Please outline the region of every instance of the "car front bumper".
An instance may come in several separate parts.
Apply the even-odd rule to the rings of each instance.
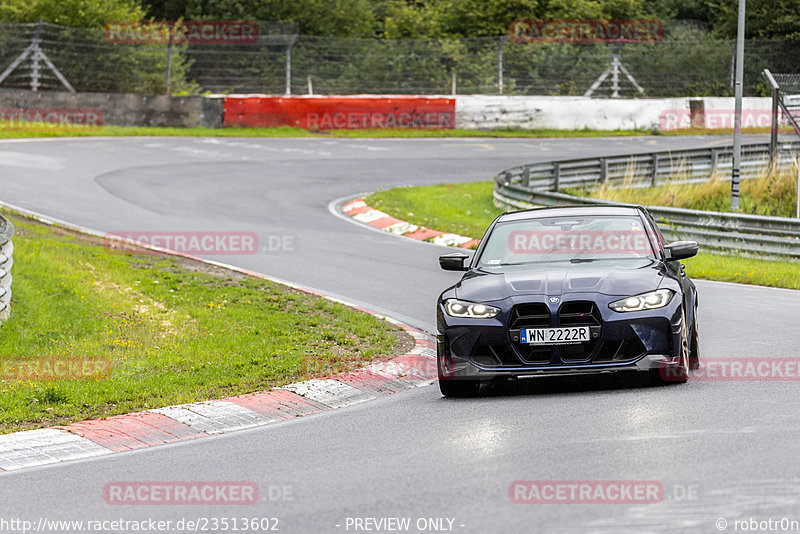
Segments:
[[[437,345],[439,375],[440,379],[470,379],[485,380],[508,377],[575,375],[654,370],[659,369],[667,372],[680,366],[681,298],[677,295],[668,305],[660,309],[626,313],[619,313],[609,309],[607,303],[593,301],[591,317],[587,314],[583,323],[569,324],[591,326],[592,341],[581,345],[533,347],[519,343],[519,328],[515,328],[514,307],[521,302],[511,302],[497,317],[490,319],[471,319],[450,317],[439,305]],[[568,301],[555,306],[544,303],[536,303],[543,311],[546,305],[550,313],[549,324],[536,327],[564,326],[561,311]]]

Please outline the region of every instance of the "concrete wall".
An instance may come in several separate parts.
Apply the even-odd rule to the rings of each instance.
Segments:
[[[207,98],[199,96],[177,97],[126,94],[78,93],[47,91],[11,90],[0,90],[0,109],[5,120],[13,120],[21,113],[26,113],[30,116],[48,117],[48,111],[59,111],[64,120],[91,120],[98,110],[102,125],[129,126],[222,127],[224,98]]]
[[[384,96],[289,98],[260,95],[171,97],[125,94],[81,93],[17,90],[0,90],[0,119],[13,120],[22,112],[45,118],[47,112],[63,121],[93,121],[98,114],[103,125],[132,126],[212,127],[257,125],[249,102],[259,103],[264,100],[311,101],[318,105],[330,105],[332,117],[352,109],[352,103],[341,103],[354,101],[380,104],[399,113],[398,103],[409,99],[421,109],[397,115],[413,117],[420,110],[440,112],[445,100],[451,118],[453,109],[452,98],[440,97]],[[629,129],[658,129],[664,131],[694,127],[709,128],[732,128],[734,99],[717,97],[649,99],[596,99],[576,97],[470,96],[455,96],[455,121],[437,122],[433,127],[483,130],[497,128],[552,129],[591,129],[606,130]],[[770,123],[770,98],[744,98],[743,127],[768,127]],[[371,120],[355,120],[355,127],[410,127],[401,120],[389,121],[385,120],[391,113],[380,108],[380,122],[375,122],[375,110],[370,107],[367,114],[361,108],[345,116]],[[265,126],[273,122],[304,127],[307,123],[297,120],[289,121],[280,113],[270,110],[258,125]],[[342,126],[332,120],[330,127],[349,127],[351,121]],[[436,101],[421,104],[416,101]]]
[[[694,126],[714,128],[730,128],[733,120],[725,120],[733,115],[734,99],[717,97],[646,99],[594,99],[582,97],[469,96],[457,96],[456,101],[456,128],[473,129],[506,128],[547,129],[598,129],[605,130],[628,129],[653,129],[670,130]],[[748,128],[748,116],[753,126],[769,126],[770,98],[743,98],[743,107],[746,111],[743,125]],[[703,116],[693,115],[690,104],[693,100],[702,102]]]

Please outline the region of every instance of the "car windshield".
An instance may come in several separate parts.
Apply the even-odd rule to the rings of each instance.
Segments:
[[[580,215],[518,220],[498,223],[489,236],[478,262],[478,267],[491,270],[507,266],[554,262],[577,263],[599,262],[611,260],[654,259],[654,250],[642,221],[637,215],[616,216]]]

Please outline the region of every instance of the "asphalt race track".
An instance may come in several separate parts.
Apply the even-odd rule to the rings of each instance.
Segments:
[[[444,518],[443,526],[462,533],[586,532],[720,532],[717,521],[723,517],[732,533],[735,520],[800,519],[800,420],[800,384],[795,381],[693,381],[684,385],[655,388],[612,376],[601,380],[555,379],[526,381],[505,392],[492,392],[478,399],[444,399],[434,384],[352,407],[236,433],[139,451],[0,474],[0,499],[4,517],[92,520],[275,517],[280,533],[355,532],[354,518],[411,517],[412,533],[419,518]],[[313,288],[388,314],[426,331],[434,331],[434,299],[459,276],[439,271],[436,259],[445,249],[384,234],[336,217],[328,208],[332,202],[384,187],[486,179],[505,168],[525,162],[727,144],[728,138],[639,137],[635,138],[538,140],[534,139],[242,139],[148,138],[0,141],[0,201],[103,232],[146,231],[252,231],[268,244],[271,237],[292,242],[291,250],[264,250],[260,254],[211,257]],[[800,342],[800,292],[699,281],[701,357],[796,357]],[[109,481],[250,481],[259,484],[263,502],[254,506],[112,506],[105,503],[102,490]],[[512,504],[508,487],[514,480],[660,480],[666,496],[659,504]]]

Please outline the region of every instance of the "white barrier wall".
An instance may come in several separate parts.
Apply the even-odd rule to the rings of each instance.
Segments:
[[[671,98],[659,99],[594,99],[583,97],[472,96],[456,96],[456,128],[471,129],[513,128],[534,129],[561,129],[565,130],[588,129],[606,130],[629,129],[659,129],[663,131],[685,128],[695,127],[716,128],[733,128],[734,97]],[[743,127],[768,127],[770,123],[771,98],[748,97],[743,99]],[[691,107],[690,101],[698,102]]]

